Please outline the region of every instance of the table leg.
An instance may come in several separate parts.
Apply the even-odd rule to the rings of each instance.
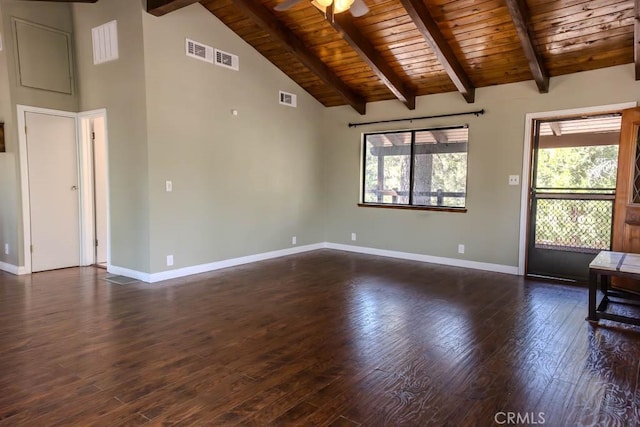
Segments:
[[[608,293],[611,281],[611,277],[609,276],[601,275],[600,278],[600,288],[605,297],[608,296]]]
[[[597,322],[598,320],[596,314],[596,301],[597,289],[598,275],[595,271],[590,271],[589,278],[589,300],[588,315],[587,320],[591,322]]]

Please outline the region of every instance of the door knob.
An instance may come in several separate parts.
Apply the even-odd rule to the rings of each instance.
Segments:
[[[75,191],[79,188],[78,187],[74,185],[74,186],[71,187],[72,192],[73,191]]]

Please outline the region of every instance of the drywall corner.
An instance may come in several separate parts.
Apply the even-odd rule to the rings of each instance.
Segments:
[[[142,20],[144,2],[125,0],[105,0],[91,4],[73,4],[73,17],[76,36],[76,57],[77,61],[80,110],[85,111],[106,108],[108,116],[111,238],[111,264],[137,271],[149,272],[149,203],[147,135],[147,117],[144,46]],[[118,24],[119,46],[119,60],[93,65],[91,29],[115,19]]]

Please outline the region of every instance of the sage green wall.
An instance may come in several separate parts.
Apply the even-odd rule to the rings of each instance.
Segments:
[[[74,86],[74,93],[70,95],[20,86],[17,73],[12,22],[12,18],[17,18],[73,34],[73,22],[70,5],[50,2],[28,2],[17,0],[2,0],[3,14],[3,22],[6,37],[5,46],[8,57],[9,65],[8,69],[12,93],[12,101],[17,104],[53,109],[67,111],[76,112],[78,107],[78,100],[77,91]],[[52,61],[65,59],[63,58],[48,58]],[[49,64],[41,63],[40,67],[46,68]]]
[[[73,89],[73,94],[69,95],[19,86],[15,56],[12,17],[64,31],[73,34],[73,25],[70,5],[60,3],[30,2],[11,0],[1,0],[0,4],[3,41],[3,49],[0,53],[0,120],[4,121],[7,154],[0,154],[0,245],[0,261],[17,266],[24,265],[24,245],[22,229],[22,214],[19,188],[20,184],[17,121],[17,104],[68,111],[77,111],[78,103],[77,90]],[[4,243],[10,244],[10,255],[4,255]],[[39,66],[45,68],[49,65],[42,62]]]
[[[0,261],[17,267],[19,263],[18,254],[18,210],[19,205],[17,196],[18,194],[16,174],[17,174],[15,153],[0,153],[0,257]],[[5,255],[4,248],[4,244],[9,244],[9,255]]]
[[[0,261],[15,266],[19,265],[18,248],[18,216],[19,206],[17,198],[18,182],[16,167],[17,163],[17,141],[12,136],[11,130],[15,128],[10,89],[8,70],[7,50],[6,44],[0,54],[0,122],[4,122],[5,134],[6,153],[0,153]],[[6,43],[5,29],[3,17],[3,6],[0,2],[0,33],[3,43]],[[4,249],[5,244],[10,244],[10,254],[5,256]]]
[[[157,272],[292,247],[291,238],[297,236],[298,246],[324,241],[324,200],[321,126],[323,107],[198,3],[159,18],[143,14],[145,48],[147,93],[151,251],[151,272]],[[185,56],[185,37],[237,55],[240,59],[240,72],[233,71]],[[294,92],[298,95],[298,108],[278,105],[278,90]],[[173,193],[165,192],[165,180],[173,181]],[[166,255],[174,255],[174,267],[166,267]],[[231,114],[234,109],[238,111],[238,117]]]
[[[549,94],[538,94],[533,81],[478,89],[475,104],[467,104],[459,94],[451,93],[419,97],[415,111],[410,111],[394,100],[369,104],[367,117],[362,117],[347,107],[328,108],[324,114],[327,199],[327,241],[383,249],[514,266],[518,265],[520,202],[520,186],[507,186],[508,174],[521,174],[522,167],[525,115],[530,113],[635,101],[640,100],[640,82],[635,82],[633,65],[628,65],[552,78]],[[469,123],[468,189],[467,213],[455,213],[365,208],[357,207],[360,184],[360,141],[362,132],[464,124]],[[377,125],[351,129],[346,125],[350,122],[370,121],[468,111],[486,109],[486,114],[477,118],[471,116],[406,123]],[[466,244],[466,254],[457,253],[458,243]],[[351,232],[357,232],[357,242],[351,242]]]
[[[80,99],[80,111],[107,108],[111,237],[111,263],[116,266],[143,272],[149,272],[149,213],[146,100],[145,95],[145,61],[142,26],[143,6],[141,0],[102,0],[94,4],[73,4],[73,15],[76,37],[76,54]],[[93,66],[91,29],[114,19],[118,20],[119,50],[119,60]]]

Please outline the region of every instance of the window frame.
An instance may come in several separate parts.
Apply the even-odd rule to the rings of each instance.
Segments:
[[[469,139],[467,136],[467,161],[465,167],[465,207],[442,206],[426,205],[413,205],[413,195],[415,168],[415,144],[416,134],[420,132],[438,131],[454,129],[469,129],[468,123],[462,125],[457,125],[412,129],[385,131],[366,132],[361,134],[360,179],[360,195],[357,207],[392,209],[432,211],[462,213],[467,213],[468,177],[468,171]],[[409,204],[365,202],[366,192],[366,184],[365,180],[367,164],[366,165],[367,153],[367,136],[372,135],[400,134],[409,132],[411,137],[410,154],[409,195]]]

